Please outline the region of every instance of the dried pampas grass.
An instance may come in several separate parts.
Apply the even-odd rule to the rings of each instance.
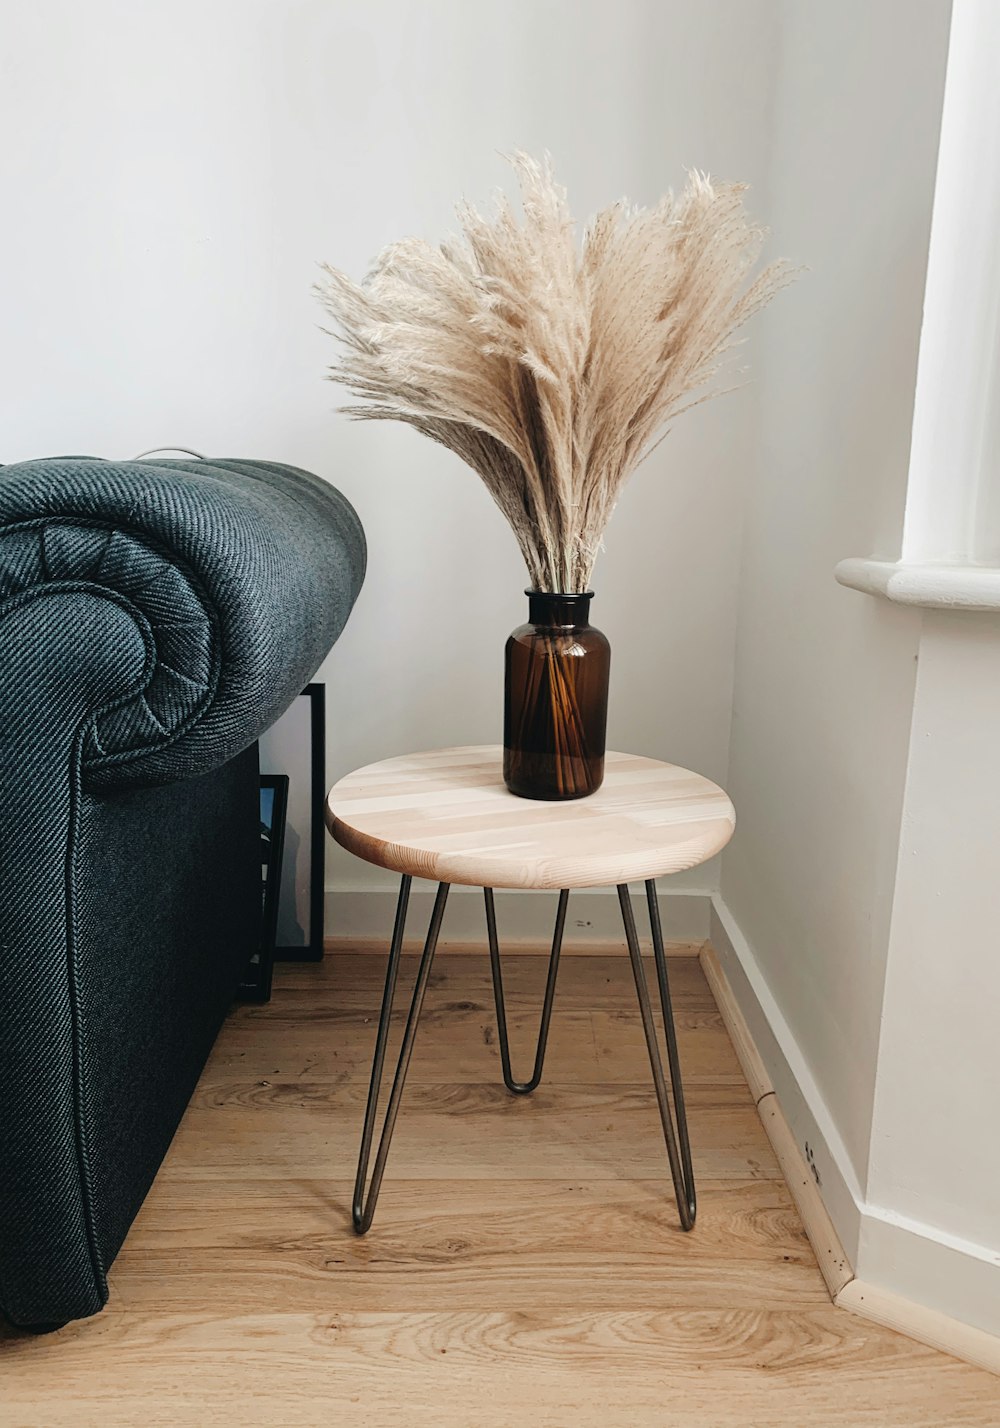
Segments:
[[[615,203],[592,219],[579,248],[564,189],[555,183],[550,166],[519,153],[511,159],[521,183],[523,222],[502,198],[492,219],[466,204],[458,209],[464,237],[435,247],[412,238],[386,248],[361,286],[330,266],[318,291],[345,349],[329,375],[366,403],[344,409],[356,418],[402,420],[450,449],[477,471],[516,534],[534,589],[570,593],[587,589],[605,528],[625,482],[671,418],[714,392],[703,390],[719,371],[741,325],[788,280],[788,268],[777,262],[751,280],[764,235],[744,214],[741,184],[718,185],[693,172],[680,195],[669,193],[650,210]]]

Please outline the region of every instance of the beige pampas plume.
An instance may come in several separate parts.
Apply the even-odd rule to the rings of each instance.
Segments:
[[[551,165],[518,153],[510,160],[520,179],[523,218],[502,197],[492,218],[463,203],[457,211],[464,234],[437,247],[413,238],[388,246],[360,286],[329,266],[318,290],[344,349],[328,374],[365,403],[343,409],[358,418],[402,420],[450,449],[477,471],[516,534],[534,589],[570,593],[587,589],[603,533],[624,484],[672,417],[707,396],[741,325],[788,281],[790,269],[779,261],[752,278],[764,235],[745,215],[742,184],[716,184],[695,171],[680,194],[669,193],[652,209],[608,206],[591,221],[579,246],[564,190],[553,179]]]

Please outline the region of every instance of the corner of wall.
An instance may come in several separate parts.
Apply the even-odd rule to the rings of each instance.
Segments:
[[[857,1261],[862,1217],[863,1195],[854,1166],[802,1052],[762,974],[756,956],[720,894],[712,897],[710,940],[797,1143],[811,1171],[844,1251],[853,1266]]]
[[[757,1103],[772,1089],[796,1146],[814,1178],[819,1195],[856,1280],[835,1295],[836,1303],[997,1372],[1000,1360],[1000,1252],[957,1237],[867,1201],[850,1158],[802,1052],[764,978],[753,950],[720,894],[712,897],[709,941],[746,1028]]]

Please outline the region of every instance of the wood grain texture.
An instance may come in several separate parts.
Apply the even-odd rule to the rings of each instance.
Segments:
[[[313,963],[282,963],[281,997],[259,1011],[262,1022],[269,1022],[277,1015],[307,1015],[311,1012],[334,1011],[350,1007],[377,1014],[385,978],[387,942],[383,938],[380,957],[372,956],[368,948],[340,963],[341,952],[327,958],[322,982],[318,983]],[[616,951],[602,956],[568,957],[564,954],[560,964],[555,1004],[561,1010],[636,1012],[636,995],[629,957]],[[492,1024],[493,993],[488,950],[482,945],[453,953],[442,944],[430,975],[426,1006],[445,1005],[456,1000],[475,1003]],[[502,943],[504,992],[513,998],[525,1015],[540,1002],[546,981],[548,946],[535,945],[535,956],[507,956],[506,943]],[[720,1013],[696,954],[672,958],[668,967],[673,1004]],[[651,955],[645,962],[648,984],[655,985],[655,968]],[[455,967],[458,954],[465,959],[460,971]],[[244,1009],[255,1016],[258,1008]]]
[[[758,1103],[758,1112],[817,1259],[818,1265],[833,1299],[852,1278],[854,1273],[809,1167],[775,1095],[772,1091]]]
[[[232,1428],[232,1424],[320,1428],[336,1422],[373,1428],[517,1428],[528,1423],[550,1428],[804,1428],[996,1428],[995,1405],[988,1400],[993,1377],[827,1306],[798,1312],[749,1310],[449,1312],[243,1314],[234,1308],[217,1314],[147,1315],[110,1311],[99,1325],[67,1331],[58,1341],[16,1345],[5,1366],[4,1410],[9,1428],[77,1428],[81,1425]],[[106,1372],[93,1371],[98,1341]],[[44,1417],[39,1415],[38,1378],[43,1382]]]
[[[502,748],[496,745],[435,750],[382,761],[351,773],[334,785],[327,799],[327,824],[336,841],[368,862],[397,872],[443,882],[505,888],[573,888],[602,886],[654,878],[693,867],[719,852],[732,835],[736,816],[727,794],[697,773],[645,757],[608,752],[603,787],[586,798],[561,803],[522,799],[509,793],[502,781]]]
[[[773,1092],[770,1076],[755,1043],[714,948],[706,944],[700,952],[700,963],[733,1045],[738,1060],[755,1102],[759,1103],[763,1097]]]
[[[619,958],[582,958],[563,967],[553,1022],[553,1074],[531,1100],[514,1100],[500,1088],[496,1049],[487,1042],[488,970],[468,955],[439,958],[397,1132],[376,1224],[363,1240],[350,1230],[349,1201],[381,980],[368,954],[276,969],[276,996],[269,1008],[240,1007],[227,1023],[169,1155],[113,1269],[111,1302],[105,1314],[45,1338],[0,1336],[1,1428],[327,1428],[331,1422],[374,1428],[696,1428],[958,1428],[993,1428],[1000,1419],[995,1378],[832,1305],[696,958],[670,964],[686,1059],[700,1210],[692,1235],[678,1229],[638,1025],[628,965]],[[524,1054],[544,974],[544,959],[512,962],[508,998]]]

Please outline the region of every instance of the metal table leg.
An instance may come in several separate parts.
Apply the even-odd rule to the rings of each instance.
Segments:
[[[684,1230],[693,1229],[696,1216],[696,1195],[675,1028],[673,1019],[667,969],[654,881],[646,881],[645,885],[667,1049],[673,1105],[672,1113],[659,1050],[657,1036],[627,883],[618,885],[618,893],[635,984],[681,1225]]]
[[[415,985],[371,1178],[366,1192],[367,1173],[377,1116],[395,990],[401,956],[411,879],[402,877],[378,1029],[352,1209],[354,1229],[363,1235],[372,1223],[447,900],[449,884],[439,884]],[[618,895],[681,1225],[685,1231],[693,1228],[696,1216],[696,1195],[676,1035],[654,882],[645,884],[669,1066],[670,1092],[664,1073],[628,886],[618,884]],[[529,1094],[541,1082],[569,897],[567,889],[560,893],[532,1076],[525,1082],[515,1081],[512,1074],[493,893],[488,887],[484,893],[504,1085],[514,1094]]]
[[[513,1094],[522,1095],[533,1092],[541,1081],[556,983],[569,895],[568,889],[560,892],[534,1064],[531,1079],[522,1082],[514,1080],[512,1074],[493,892],[492,888],[485,888],[484,893],[493,985],[496,1008],[499,1041],[504,1083]]]
[[[401,882],[383,997],[352,1207],[353,1226],[358,1235],[366,1233],[372,1222],[397,1115],[450,886],[444,882],[439,885],[418,971],[371,1179],[366,1198],[365,1189],[368,1165],[375,1127],[395,989],[402,949],[411,878],[403,875]]]

